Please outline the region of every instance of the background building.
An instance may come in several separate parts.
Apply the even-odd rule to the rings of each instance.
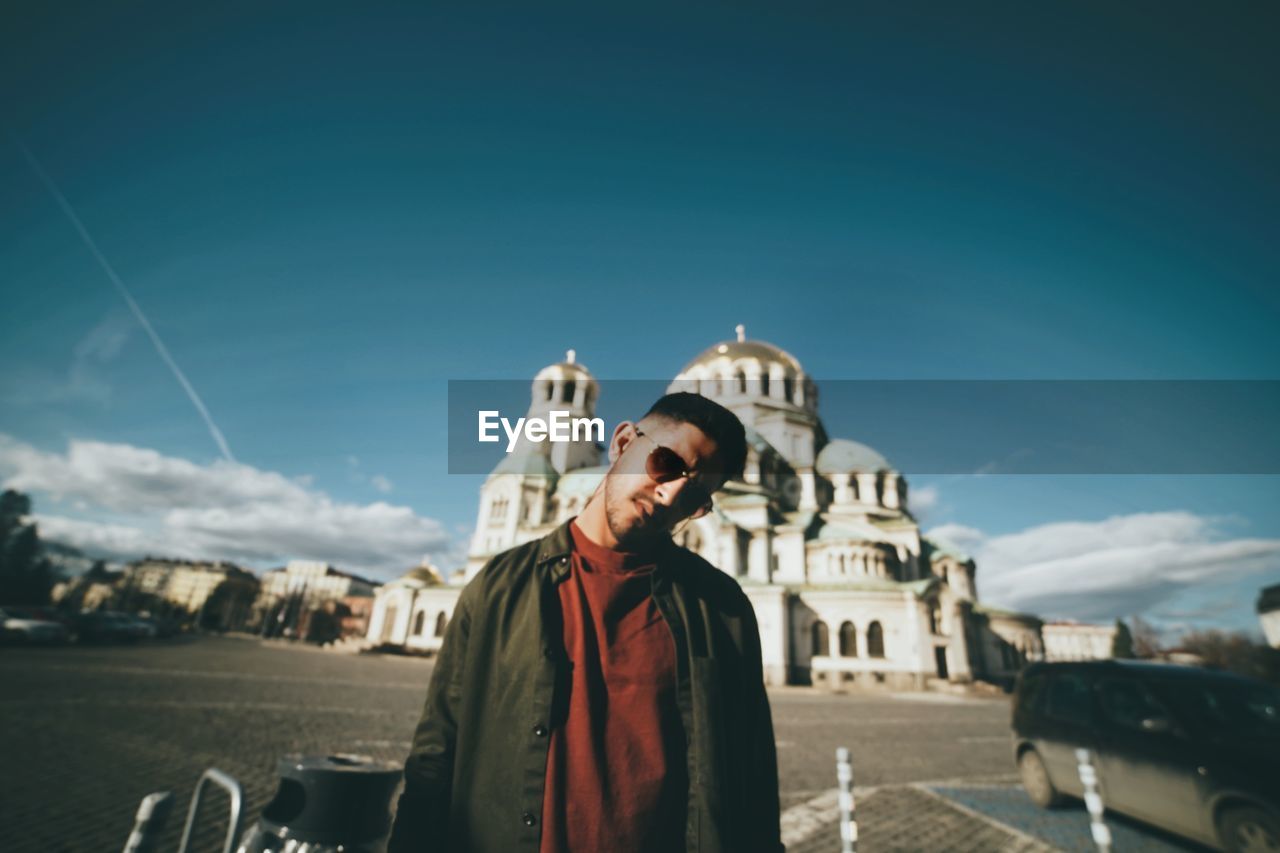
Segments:
[[[344,598],[348,596],[371,596],[376,588],[376,584],[362,577],[337,569],[322,561],[292,560],[285,567],[267,571],[262,578],[262,593],[267,596],[284,597],[297,593],[304,595],[310,602]]]
[[[747,428],[748,456],[744,475],[717,493],[713,512],[687,526],[677,540],[738,580],[754,606],[760,626],[766,679],[771,683],[861,684],[919,688],[933,681],[967,682],[977,677],[1007,682],[1026,661],[1044,656],[1040,621],[1033,616],[984,607],[978,603],[975,561],[953,547],[924,537],[909,509],[907,481],[879,452],[854,440],[830,438],[818,414],[818,388],[794,357],[770,343],[748,340],[739,325],[736,339],[717,343],[687,363],[667,389],[704,394],[735,412]],[[483,485],[464,578],[470,580],[496,553],[543,535],[581,511],[606,473],[601,447],[586,437],[577,442],[522,442],[496,466]],[[439,582],[440,573],[415,569],[379,593],[368,632],[371,643],[425,650],[437,648],[459,589]],[[571,350],[564,361],[540,370],[533,379],[528,417],[546,417],[549,409],[570,409],[570,417],[593,417],[600,387]]]
[[[226,583],[223,593],[235,590],[238,596],[251,595],[258,589],[258,579],[254,574],[232,563],[221,561],[193,561],[149,557],[126,564],[121,589],[124,605],[137,610],[150,596],[193,614],[200,612],[217,589]]]
[[[371,645],[399,647],[410,651],[433,652],[439,649],[445,629],[455,606],[459,590],[459,586],[446,586],[441,572],[433,566],[424,562],[396,580],[385,585],[379,590],[369,622],[367,640]]]
[[[373,597],[379,585],[360,576],[340,570],[323,561],[292,560],[285,567],[268,570],[263,576],[260,595],[253,606],[253,623],[261,634],[272,636],[305,637],[322,622],[326,625],[321,633],[335,637],[341,634],[343,625],[355,612],[366,613],[368,609],[351,603],[353,599]],[[313,624],[313,617],[317,612],[323,615]]]
[[[1046,623],[1042,629],[1045,659],[1066,661],[1107,659],[1112,657],[1117,630],[1115,625],[1096,625],[1065,621]]]
[[[1266,641],[1270,646],[1280,648],[1280,584],[1265,587],[1261,592],[1257,604],[1259,618]]]

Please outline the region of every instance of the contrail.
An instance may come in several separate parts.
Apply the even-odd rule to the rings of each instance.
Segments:
[[[221,431],[213,420],[205,405],[111,265],[102,253],[74,210],[63,194],[35,157],[14,133],[10,137],[22,153],[33,171],[56,201],[104,272],[124,299],[135,317],[147,333],[161,358],[169,367],[204,421],[225,460],[236,461]]]

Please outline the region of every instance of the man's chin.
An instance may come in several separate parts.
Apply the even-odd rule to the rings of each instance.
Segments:
[[[660,543],[667,534],[665,530],[638,520],[634,524],[621,530],[613,530],[612,532],[621,550],[632,551],[641,551]]]

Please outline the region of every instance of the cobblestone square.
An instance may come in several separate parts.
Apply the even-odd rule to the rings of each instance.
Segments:
[[[199,774],[213,765],[233,775],[245,786],[247,817],[252,820],[276,790],[276,760],[285,753],[357,753],[402,762],[425,695],[431,661],[408,657],[337,654],[308,647],[267,644],[251,638],[209,637],[129,646],[0,649],[0,835],[5,853],[120,850],[127,838],[139,800],[151,791],[172,790],[178,798],[162,850],[175,851],[186,807]],[[1008,703],[1002,700],[973,700],[933,694],[824,695],[803,687],[770,691],[779,756],[784,838],[791,853],[839,851],[834,754],[838,745],[852,748],[862,850],[1040,850],[1053,848],[1001,822],[954,803],[934,788],[992,785],[1017,798],[1008,746]],[[216,849],[226,802],[214,795],[203,815],[198,850]],[[1087,817],[1076,820],[1087,837]]]

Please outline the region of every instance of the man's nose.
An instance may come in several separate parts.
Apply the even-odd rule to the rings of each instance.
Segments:
[[[679,499],[681,493],[688,481],[684,476],[677,479],[658,484],[655,490],[655,496],[658,502],[664,506],[671,507],[675,505]]]

